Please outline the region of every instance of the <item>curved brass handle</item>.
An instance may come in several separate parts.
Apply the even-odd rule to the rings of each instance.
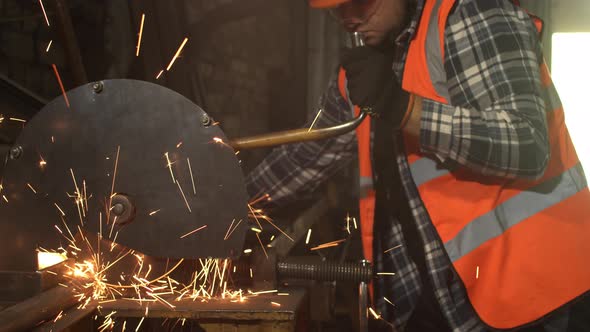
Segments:
[[[242,150],[267,147],[271,147],[284,144],[296,143],[300,142],[320,140],[335,137],[349,132],[357,128],[367,116],[367,112],[361,111],[357,117],[347,122],[331,127],[313,130],[301,129],[290,130],[249,137],[238,138],[227,143],[236,150]]]

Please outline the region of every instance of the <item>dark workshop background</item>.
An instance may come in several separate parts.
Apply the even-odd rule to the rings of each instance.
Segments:
[[[334,20],[320,11],[309,10],[304,0],[251,0],[245,1],[215,0],[165,1],[151,0],[67,0],[70,10],[84,68],[90,81],[112,78],[132,78],[156,82],[177,91],[195,102],[218,120],[229,137],[237,137],[302,126],[308,110],[314,105],[325,85],[339,49],[339,40],[332,37],[340,31]],[[61,94],[50,64],[57,64],[67,90],[79,85],[63,49],[62,37],[47,28],[37,0],[0,0],[0,73],[45,99],[50,100]],[[166,66],[185,36],[189,38],[186,48],[172,69],[156,81],[157,73]],[[255,151],[242,156],[244,169],[250,169],[261,160],[266,151]],[[135,57],[137,34],[142,12],[146,14],[146,18],[140,57]],[[50,22],[56,20],[51,0],[45,0]],[[19,114],[19,109],[3,104],[2,114]],[[45,51],[50,40],[54,40],[49,53]]]

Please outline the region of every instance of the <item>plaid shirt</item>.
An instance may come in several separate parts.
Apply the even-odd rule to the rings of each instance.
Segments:
[[[527,14],[507,0],[457,0],[456,6],[449,17],[445,33],[444,67],[446,72],[450,106],[424,98],[421,122],[421,149],[450,167],[460,165],[485,175],[513,178],[519,177],[536,178],[542,174],[549,156],[544,103],[540,95],[540,79],[539,66],[542,56],[535,28]],[[308,195],[330,176],[346,165],[356,155],[356,138],[353,132],[334,139],[278,147],[247,177],[247,184],[250,194],[269,193],[275,205],[281,205]],[[473,309],[423,205],[411,175],[406,157],[403,153],[396,157],[404,188],[421,239],[407,239],[423,242],[429,280],[445,317],[453,331],[483,331],[487,330]],[[378,311],[399,330],[403,330],[415,306],[422,289],[422,281],[415,263],[409,258],[400,224],[392,218],[389,233],[376,235],[375,267],[377,271],[396,271],[396,277],[381,278],[377,280],[375,304]],[[336,80],[333,80],[322,98],[321,107],[323,111],[315,127],[333,125],[352,118],[351,106],[340,95]],[[401,82],[408,46],[418,26],[425,0],[419,0],[416,13],[409,25],[396,41],[403,51],[395,60],[393,70]],[[384,296],[396,303],[394,308],[384,300]],[[398,249],[381,254],[384,250],[400,246]]]

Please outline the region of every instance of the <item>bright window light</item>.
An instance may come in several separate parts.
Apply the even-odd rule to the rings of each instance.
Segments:
[[[590,173],[590,132],[589,128],[590,122],[590,105],[587,100],[590,93],[590,85],[587,80],[590,75],[590,67],[587,63],[590,58],[590,33],[554,33],[552,37],[552,76],[564,106],[566,123],[578,155],[588,177]]]

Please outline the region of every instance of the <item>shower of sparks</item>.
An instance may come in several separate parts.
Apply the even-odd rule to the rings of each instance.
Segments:
[[[48,27],[50,26],[50,22],[49,22],[47,14],[43,4],[43,1],[41,0],[39,0],[39,3],[41,7],[46,23]]]
[[[398,245],[398,246],[385,250],[384,253],[387,253],[402,247],[404,245]]]
[[[143,33],[144,24],[145,20],[145,14],[142,14],[139,32],[138,35],[138,39],[136,49],[136,57],[139,56]]]
[[[259,220],[261,219],[266,221],[291,241],[295,242],[293,238],[292,238],[285,232],[275,224],[273,223],[272,219],[263,213],[262,210],[258,209],[254,210],[249,203],[248,206],[251,212],[251,216],[255,219],[261,229],[263,229],[261,224]]]
[[[52,68],[53,68],[55,74],[63,96],[67,107],[70,108],[70,103],[62,81],[60,76],[56,65],[54,64],[52,64]]]
[[[164,72],[164,70],[162,70],[157,74],[156,79],[157,80],[161,77]]]
[[[23,119],[11,117],[8,119],[12,121],[26,123],[27,121]]]
[[[369,311],[373,317],[377,320],[381,319],[381,316],[376,313],[373,308],[369,307]]]
[[[27,183],[27,185],[34,194],[37,194],[37,192],[32,186],[30,183]]]
[[[207,227],[207,225],[203,225],[205,226],[202,226],[190,232],[185,234],[180,237],[181,239],[186,237],[199,231]]]
[[[479,272],[480,268],[481,267],[477,266],[476,271],[476,279],[479,279]]]
[[[384,300],[388,303],[393,306],[395,306],[390,300],[385,297],[384,296]]]
[[[252,215],[262,231],[263,228],[259,220],[258,219],[257,215],[254,210],[250,204],[248,204],[248,207],[252,214]]]
[[[306,239],[305,243],[308,244],[309,244],[311,234],[312,230],[311,228],[310,228],[307,233]]]
[[[334,241],[322,244],[317,246],[310,249],[312,251],[328,248],[337,246],[341,243],[346,241],[346,239],[342,239],[340,240]]]
[[[175,183],[177,182],[175,178],[173,173],[172,166],[173,163],[170,161],[169,154],[167,151],[164,155],[166,159],[167,163],[166,167],[169,169],[171,177],[173,183]]]
[[[311,131],[319,118],[323,110],[323,109],[320,108],[315,118],[309,128],[308,131],[309,132]]]
[[[185,38],[175,54],[166,69],[166,71],[169,71],[176,60],[179,57],[182,50],[188,41],[188,38]]]
[[[183,190],[179,182],[177,180],[176,183],[178,187],[184,201],[189,212],[190,213],[192,213],[192,211],[188,202],[188,200],[187,200]]]
[[[189,169],[191,180],[193,192],[194,195],[196,195],[196,188],[193,173],[191,163],[189,158],[187,158],[187,162]],[[182,144],[182,141],[181,143],[178,144]],[[178,145],[177,146],[178,148]]]
[[[53,40],[50,40],[46,49],[46,53],[48,53],[52,45]]]
[[[380,272],[376,274],[379,276],[395,276],[396,274],[392,272]]]
[[[149,216],[152,216],[158,213],[161,209],[157,209],[159,210],[155,210],[149,213]]]

